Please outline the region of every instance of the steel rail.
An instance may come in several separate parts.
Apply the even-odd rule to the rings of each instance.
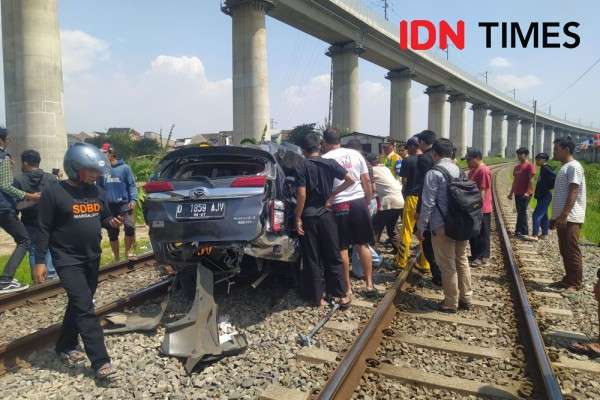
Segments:
[[[350,399],[367,367],[366,360],[374,356],[383,336],[383,331],[391,322],[395,316],[396,309],[395,300],[413,269],[419,254],[418,250],[416,255],[408,266],[398,277],[391,288],[380,302],[371,318],[354,343],[345,355],[336,369],[322,388],[317,399]]]
[[[558,400],[563,398],[560,386],[552,368],[550,360],[547,354],[545,344],[537,323],[532,307],[529,301],[526,287],[521,275],[518,265],[508,234],[498,198],[496,177],[494,175],[493,182],[493,200],[495,212],[495,217],[508,270],[513,281],[517,296],[519,310],[522,314],[523,321],[530,344],[530,348],[533,353],[538,378],[543,385],[545,397],[543,398],[550,400]],[[506,171],[501,168],[499,172]]]
[[[32,286],[26,290],[6,295],[0,296],[0,313],[20,306],[27,303],[37,301],[54,296],[62,292],[62,288],[60,280],[56,279],[37,285]],[[146,252],[135,257],[125,260],[109,264],[99,269],[99,282],[111,278],[114,276],[129,272],[143,267],[142,264],[154,258],[154,252]]]
[[[0,345],[0,376],[3,375],[12,368],[17,367],[24,362],[25,357],[33,352],[47,347],[57,340],[63,322],[56,323],[3,345]],[[172,282],[172,278],[166,278],[147,287],[125,296],[100,307],[95,311],[97,316],[101,317],[126,306],[138,304],[148,299],[156,297],[167,291]]]

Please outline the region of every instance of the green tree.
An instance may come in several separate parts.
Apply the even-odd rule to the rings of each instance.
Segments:
[[[293,128],[289,135],[288,140],[290,142],[297,145],[300,145],[302,140],[307,134],[311,133],[316,132],[315,127],[317,123],[309,123],[305,124],[299,125]]]

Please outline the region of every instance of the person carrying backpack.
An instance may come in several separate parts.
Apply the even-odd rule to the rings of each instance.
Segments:
[[[470,309],[473,293],[471,285],[471,275],[467,252],[467,244],[470,237],[479,232],[481,225],[481,196],[477,187],[473,182],[465,180],[458,166],[451,161],[453,145],[450,140],[443,138],[438,140],[433,144],[432,155],[435,166],[426,173],[421,200],[422,204],[417,227],[417,237],[422,241],[425,231],[430,230],[436,264],[440,267],[442,275],[442,286],[444,294],[444,299],[438,306],[439,311],[449,313],[456,313],[458,309]]]

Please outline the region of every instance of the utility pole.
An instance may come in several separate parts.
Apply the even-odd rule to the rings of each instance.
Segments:
[[[387,22],[388,20],[388,6],[389,8],[388,0],[382,0],[384,4],[383,3],[384,13],[384,17]]]
[[[488,84],[488,71],[485,71],[483,75],[485,76],[485,82],[487,86]]]
[[[531,157],[534,158],[535,152],[535,147],[537,131],[537,100],[534,99],[533,102],[533,137],[531,153]]]
[[[175,126],[175,124],[172,124],[170,128],[170,129],[167,140],[166,145],[168,149],[168,147],[171,141],[172,136]]]
[[[331,62],[330,73],[330,86],[329,101],[328,120],[327,127],[331,127],[332,125],[332,117],[333,97],[333,62]]]
[[[513,97],[516,101],[516,88],[514,88],[513,91]]]

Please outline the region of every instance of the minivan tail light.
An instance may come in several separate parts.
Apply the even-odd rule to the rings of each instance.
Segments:
[[[283,202],[278,200],[273,200],[269,202],[269,224],[267,228],[269,232],[279,233],[283,230],[285,219],[285,207]]]
[[[175,189],[172,183],[167,181],[151,181],[146,183],[143,187],[144,191],[149,194],[150,193],[166,192],[170,191],[174,191]]]
[[[230,187],[236,188],[243,187],[264,187],[266,182],[266,176],[256,175],[258,176],[249,176],[241,177],[234,179],[230,185]]]

